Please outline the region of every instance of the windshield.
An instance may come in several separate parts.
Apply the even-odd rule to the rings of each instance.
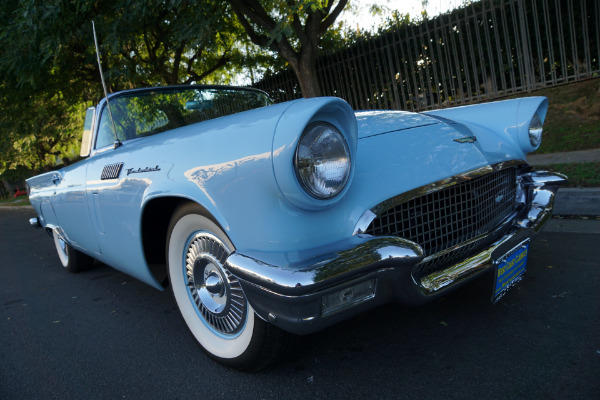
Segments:
[[[178,88],[160,89],[127,93],[110,99],[110,105],[118,139],[122,141],[147,136],[199,122],[273,104],[265,93],[253,90],[220,88],[185,87],[187,88]],[[96,144],[97,149],[114,143],[115,137],[107,106],[102,111]]]

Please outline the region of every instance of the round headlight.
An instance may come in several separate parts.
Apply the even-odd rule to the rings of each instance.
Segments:
[[[304,132],[299,141],[295,155],[295,166],[296,174],[301,185],[309,195],[318,199],[328,199],[332,198],[342,191],[349,178],[351,166],[350,153],[347,142],[339,130],[329,123],[318,123],[309,126]]]
[[[543,124],[537,112],[536,112],[533,117],[530,123],[529,128],[529,138],[530,142],[533,147],[537,147],[541,143],[543,127]]]

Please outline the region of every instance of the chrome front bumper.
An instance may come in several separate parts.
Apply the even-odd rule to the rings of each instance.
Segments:
[[[544,172],[532,172],[521,176],[521,184],[528,192],[527,207],[510,221],[511,227],[503,236],[478,253],[458,263],[418,279],[412,275],[413,267],[424,258],[422,249],[415,243],[398,237],[378,237],[356,234],[342,243],[329,247],[328,252],[316,250],[310,254],[327,254],[316,258],[299,254],[288,254],[232,253],[227,260],[227,268],[239,278],[246,295],[255,311],[260,317],[287,331],[298,334],[312,333],[380,305],[393,301],[414,305],[426,303],[440,297],[492,268],[492,263],[519,243],[536,236],[551,216],[555,192],[567,180],[563,175]],[[324,309],[331,298],[351,296],[346,305],[332,311]],[[352,300],[353,291],[372,291],[371,295],[364,295]]]

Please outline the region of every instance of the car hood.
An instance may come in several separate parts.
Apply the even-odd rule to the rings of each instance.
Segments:
[[[367,110],[365,111],[359,111],[355,112],[358,125],[358,137],[359,139],[382,134],[419,127],[440,124],[439,120],[432,117],[417,113],[401,111]]]

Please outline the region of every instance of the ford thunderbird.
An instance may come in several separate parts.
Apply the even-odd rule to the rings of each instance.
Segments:
[[[542,97],[532,97],[416,113],[397,111],[355,111],[343,100],[332,97],[301,99],[274,105],[265,93],[258,90],[212,86],[179,86],[129,90],[112,94],[87,111],[81,149],[82,160],[67,167],[27,179],[30,200],[38,216],[29,222],[52,235],[61,264],[72,273],[88,268],[95,258],[160,290],[170,287],[190,332],[209,356],[228,366],[244,370],[262,368],[279,357],[291,334],[310,334],[393,300],[414,306],[434,300],[480,276],[489,276],[491,300],[495,301],[524,276],[530,243],[550,216],[555,194],[565,176],[532,170],[525,161],[526,154],[539,148],[548,101]]]

